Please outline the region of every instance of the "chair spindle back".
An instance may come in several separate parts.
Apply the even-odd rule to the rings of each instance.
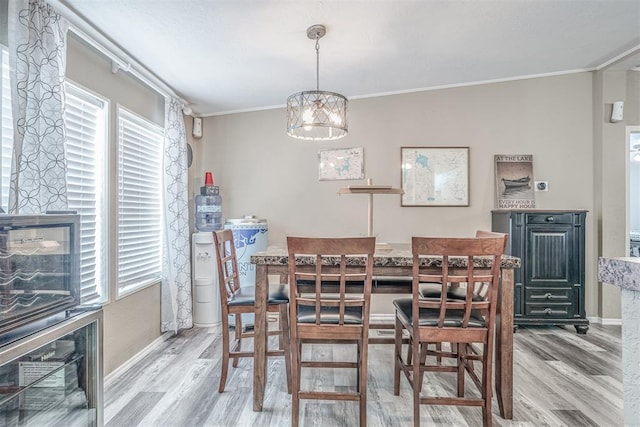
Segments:
[[[221,297],[225,301],[240,288],[240,283],[238,270],[238,266],[232,230],[226,229],[213,232],[216,249],[216,254],[217,266]]]
[[[412,238],[413,264],[413,322],[418,325],[419,309],[439,310],[437,328],[456,327],[467,328],[474,314],[489,314],[489,310],[495,310],[500,271],[501,257],[504,251],[506,235],[491,233],[491,236],[476,238],[436,238],[416,237]],[[418,297],[420,284],[425,282],[441,284],[441,295],[446,295],[450,286],[466,286],[465,297],[459,299]],[[425,266],[422,258],[427,255],[442,255],[442,269],[437,273],[423,273]],[[491,325],[487,323],[483,329],[490,329]],[[487,321],[496,316],[486,316]]]

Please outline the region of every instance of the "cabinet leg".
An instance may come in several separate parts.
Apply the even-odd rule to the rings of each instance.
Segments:
[[[587,325],[575,325],[575,328],[578,334],[586,334],[589,328],[589,326]]]

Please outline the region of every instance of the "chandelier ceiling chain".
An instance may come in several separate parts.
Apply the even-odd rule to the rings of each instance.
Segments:
[[[316,90],[319,91],[319,52],[320,48],[319,43],[320,36],[316,33],[316,43],[315,47],[316,53]]]
[[[295,138],[309,140],[329,140],[341,138],[347,135],[347,99],[342,94],[326,91],[321,91],[319,87],[319,66],[320,50],[319,41],[326,33],[326,28],[322,25],[313,25],[307,29],[307,35],[309,39],[315,39],[316,61],[316,90],[298,92],[290,96],[287,100],[287,134]]]

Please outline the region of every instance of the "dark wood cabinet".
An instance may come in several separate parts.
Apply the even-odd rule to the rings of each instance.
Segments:
[[[514,325],[574,325],[578,333],[586,333],[589,326],[585,311],[585,229],[586,211],[514,210],[494,210],[492,214],[492,230],[509,234],[507,254],[521,258],[521,268],[514,271]]]

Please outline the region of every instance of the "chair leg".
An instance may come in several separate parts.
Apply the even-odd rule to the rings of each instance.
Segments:
[[[223,314],[222,319],[222,352],[221,373],[219,387],[219,393],[224,392],[228,372],[229,358],[229,354],[230,350],[229,345],[229,332],[228,315]]]
[[[412,363],[413,385],[413,390],[414,422],[414,427],[420,427],[420,398],[421,386],[422,382],[420,378],[420,365],[418,360],[416,360]],[[419,357],[419,343],[416,336],[416,339],[412,340],[413,352],[416,357]]]
[[[466,354],[466,343],[457,343],[457,379],[457,393],[458,397],[464,397],[464,383],[466,370],[465,365],[466,362],[464,358]]]
[[[422,366],[426,365],[426,361],[428,348],[428,343],[420,343],[419,345],[420,351],[419,358],[416,362],[420,366]],[[423,385],[424,373],[420,373],[417,384],[418,389],[421,390]]]
[[[420,347],[420,364],[425,366],[426,362],[428,347],[428,343],[422,343]],[[438,344],[436,344],[436,349],[438,348]]]
[[[357,369],[356,376],[357,374],[356,391],[358,394],[361,390],[360,386],[361,386],[360,382],[361,374],[361,355],[362,345],[361,341],[358,341],[356,345],[357,349],[356,360],[357,364],[356,371]]]
[[[301,362],[300,345],[297,338],[293,337],[291,349],[292,348],[292,398],[291,427],[297,427],[299,423],[299,403],[300,381],[300,366]]]
[[[359,380],[358,378],[360,397],[360,427],[366,427],[367,392],[367,375],[368,353],[368,337],[364,337],[364,341],[358,342],[362,349],[359,360]],[[366,329],[365,333],[369,333]]]
[[[237,345],[237,351],[241,351],[242,343],[242,325],[241,314],[236,313],[234,316],[235,316],[235,330],[234,332]],[[232,366],[237,369],[239,358],[235,356]]]
[[[281,304],[279,309],[281,328],[281,332],[280,336],[282,341],[282,345],[284,353],[287,387],[287,391],[290,395],[292,391],[291,368],[291,354],[290,331],[289,321],[288,304]]]
[[[483,427],[491,427],[492,425],[492,359],[490,355],[491,350],[487,350],[487,345],[486,343],[483,350],[482,367],[482,396],[484,400],[483,411]]]
[[[299,381],[301,378],[301,371],[302,353],[302,342],[299,342],[298,345],[298,353],[299,357],[298,362],[299,360],[298,367],[298,375]]]
[[[396,316],[395,325],[395,337],[394,344],[395,348],[394,355],[394,395],[398,396],[400,389],[400,373],[401,367],[400,363],[402,350],[402,326],[399,319]]]
[[[483,427],[490,427],[492,426],[492,422],[491,409],[486,409],[488,408],[483,407],[482,411],[483,417]]]

